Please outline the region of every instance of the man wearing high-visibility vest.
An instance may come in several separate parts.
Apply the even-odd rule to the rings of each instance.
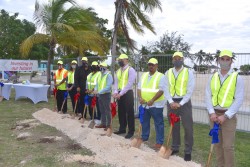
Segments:
[[[67,81],[68,85],[67,90],[69,93],[69,95],[71,99],[72,106],[73,112],[75,108],[75,103],[74,96],[75,96],[77,92],[76,88],[74,84],[74,78],[75,70],[77,66],[77,62],[78,61],[74,60],[71,62],[71,66],[69,70],[68,71],[68,77]],[[76,107],[76,111],[74,112],[78,113],[78,107]]]
[[[100,76],[101,76],[101,72],[99,71],[100,69],[97,62],[95,61],[93,61],[91,65],[91,70],[92,72],[87,76],[86,89],[86,93],[89,94],[90,98],[89,99],[89,103],[90,105],[91,103],[91,102],[94,96],[93,92],[96,85],[98,81]],[[95,123],[99,125],[101,123],[100,118],[101,120],[101,115],[99,107],[98,98],[99,97],[95,97],[97,98],[96,108],[97,110],[97,114],[96,112],[94,116],[95,122]],[[91,117],[92,120],[92,109],[91,104],[89,107],[89,113]]]
[[[244,98],[244,82],[242,78],[238,74],[238,72],[235,72],[231,67],[233,60],[233,53],[228,50],[222,50],[219,55],[218,62],[220,66],[220,70],[212,75],[209,80],[206,90],[206,106],[209,114],[211,126],[212,126],[214,122],[220,123],[219,138],[219,143],[215,144],[215,150],[217,162],[217,167],[231,167],[235,166],[234,155],[234,148],[236,125],[236,114],[243,102]]]
[[[118,112],[119,122],[120,126],[118,131],[114,132],[115,134],[119,134],[126,133],[126,129],[128,124],[128,132],[126,136],[124,137],[127,139],[131,138],[134,134],[135,129],[134,108],[134,104],[133,85],[135,81],[136,75],[136,74],[135,70],[128,64],[128,56],[125,54],[121,54],[118,59],[118,63],[120,67],[117,71],[116,73],[114,85],[114,92],[113,97],[118,100]]]
[[[66,69],[63,68],[63,61],[59,60],[57,63],[58,67],[58,69],[55,73],[54,78],[54,83],[55,87],[57,90],[56,96],[57,104],[57,108],[59,113],[64,113],[64,115],[67,111],[67,98],[66,100],[63,107],[62,111],[60,111],[64,100],[64,94],[66,91],[66,82],[68,73]]]
[[[184,161],[191,161],[191,156],[193,144],[193,122],[192,111],[191,96],[194,90],[195,82],[194,76],[192,71],[185,67],[184,66],[184,58],[182,52],[175,52],[172,57],[172,62],[174,67],[169,69],[165,74],[167,79],[167,91],[166,95],[167,101],[167,108],[168,118],[170,122],[170,118],[169,116],[171,112],[181,117],[181,121],[184,128],[184,141],[185,145],[184,154]],[[172,155],[179,153],[180,141],[180,121],[174,124],[172,134]]]
[[[101,75],[99,78],[94,90],[93,94],[96,94],[98,97],[98,101],[100,109],[101,115],[101,124],[94,127],[99,128],[106,128],[103,130],[107,130],[111,125],[111,111],[110,107],[111,95],[111,88],[113,81],[112,75],[109,73],[107,67],[108,69],[107,63],[103,62],[99,64],[101,65],[100,66]]]
[[[165,94],[164,93],[166,89],[166,77],[161,73],[157,71],[158,66],[158,62],[156,58],[151,58],[148,62],[148,68],[149,72],[147,72],[143,73],[138,84],[138,96],[140,103],[141,104],[145,106],[146,104],[145,110],[144,117],[143,115],[142,131],[141,140],[143,141],[147,141],[149,137],[150,133],[150,118],[153,117],[155,127],[156,135],[156,144],[154,145],[155,149],[159,149],[162,145],[164,141],[164,131],[163,110],[166,101],[164,96]]]

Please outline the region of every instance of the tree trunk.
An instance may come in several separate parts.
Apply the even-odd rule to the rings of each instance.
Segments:
[[[50,89],[48,89],[48,92],[47,96],[50,97],[51,93],[51,67],[50,69],[51,64],[51,60],[54,55],[55,41],[52,37],[52,39],[50,43],[50,50],[48,54],[48,58],[47,71],[47,84],[50,85]]]

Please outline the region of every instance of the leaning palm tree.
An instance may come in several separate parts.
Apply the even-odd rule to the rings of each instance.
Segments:
[[[116,55],[117,55],[116,47],[117,41],[117,34],[119,29],[122,29],[124,35],[131,50],[133,51],[136,47],[131,39],[129,35],[128,28],[126,21],[130,21],[129,22],[133,28],[137,33],[143,34],[144,32],[143,28],[145,27],[155,34],[154,28],[149,19],[147,15],[145,15],[143,11],[151,13],[152,12],[157,8],[161,10],[161,5],[160,0],[130,0],[129,2],[126,0],[116,0],[115,3],[116,10],[115,15],[114,22],[114,26],[112,38],[111,54],[112,56],[112,69],[114,69],[114,64]]]
[[[33,46],[33,45],[44,42],[49,43],[50,50],[48,56],[47,79],[47,84],[51,84],[50,75],[50,68],[51,60],[54,56],[56,45],[67,46],[74,50],[78,50],[79,54],[84,50],[90,50],[96,52],[100,55],[104,54],[104,53],[107,48],[107,41],[101,36],[98,28],[97,28],[93,13],[90,9],[81,8],[76,4],[74,0],[52,0],[47,4],[40,4],[36,0],[35,5],[34,20],[37,27],[40,28],[43,33],[37,33],[32,35],[23,41],[20,47],[20,51],[23,56],[27,56]],[[71,7],[65,10],[65,5],[69,3]]]

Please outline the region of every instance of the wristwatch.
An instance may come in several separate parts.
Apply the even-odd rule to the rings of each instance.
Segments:
[[[224,118],[229,119],[228,115],[224,114]]]

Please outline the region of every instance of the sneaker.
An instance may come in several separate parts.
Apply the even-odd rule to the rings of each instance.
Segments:
[[[118,131],[114,132],[114,134],[123,134],[127,132],[125,131]]]
[[[129,139],[134,135],[129,133],[128,133],[125,137],[125,139]]]
[[[185,154],[184,159],[186,161],[191,161],[191,154]]]
[[[172,150],[172,151],[171,155],[175,155],[179,153],[179,150]]]

